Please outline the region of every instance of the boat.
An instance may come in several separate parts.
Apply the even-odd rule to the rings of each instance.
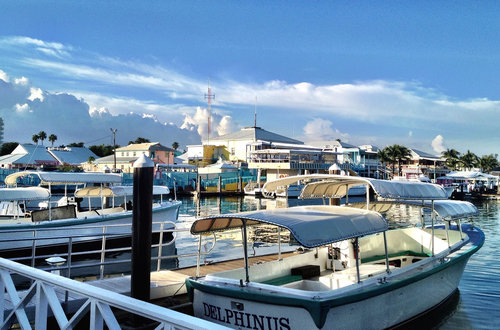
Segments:
[[[131,228],[133,212],[130,199],[134,187],[117,185],[122,182],[119,174],[103,173],[39,172],[33,171],[14,173],[6,178],[6,184],[14,186],[18,178],[30,175],[35,176],[40,180],[40,187],[16,187],[0,188],[0,200],[5,206],[0,222],[0,257],[12,257],[30,255],[35,245],[38,250],[45,248],[47,252],[55,252],[56,245],[67,249],[69,243],[91,246],[102,241],[104,232],[107,240],[114,240],[130,245]],[[174,200],[167,200],[162,197],[170,192],[165,186],[153,186],[153,195],[159,194],[160,198],[154,201],[152,208],[152,219],[156,227],[160,226],[164,229],[175,227],[181,202]],[[60,186],[74,186],[78,187],[73,196],[64,195],[53,198],[50,188],[56,184]],[[38,207],[28,209],[29,201],[37,203]],[[86,209],[81,205],[84,200],[88,201]]]
[[[335,328],[358,329],[379,329],[401,325],[440,304],[455,292],[468,259],[483,246],[485,236],[478,227],[460,220],[476,215],[477,210],[471,203],[446,200],[446,193],[440,186],[426,183],[386,181],[366,178],[331,175],[310,175],[307,180],[316,180],[304,186],[300,198],[342,198],[351,186],[362,185],[375,192],[378,200],[340,206],[332,205],[312,205],[211,216],[198,219],[192,224],[191,234],[198,235],[237,229],[242,229],[242,242],[245,267],[217,272],[201,277],[197,276],[188,278],[186,284],[192,300],[195,316],[234,328],[271,329],[330,329]],[[261,224],[272,225],[288,230],[302,250],[283,259],[279,249],[277,260],[250,265],[248,259],[247,229]],[[402,203],[423,208],[421,221],[406,227],[389,228],[389,224],[381,212],[393,203]],[[264,190],[271,190],[300,178],[289,178],[266,183]]]

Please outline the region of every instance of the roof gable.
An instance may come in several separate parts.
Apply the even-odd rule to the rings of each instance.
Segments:
[[[259,127],[245,127],[239,131],[213,138],[212,141],[221,140],[250,140],[255,141],[259,140],[271,142],[279,142],[295,144],[305,144],[301,141],[297,140],[280,135],[263,129]]]

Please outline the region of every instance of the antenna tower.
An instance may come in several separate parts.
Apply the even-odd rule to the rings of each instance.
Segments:
[[[210,83],[210,79],[208,79],[208,92],[209,93],[205,94],[205,98],[207,101],[208,123],[207,121],[207,144],[209,144],[210,136],[211,109],[211,102],[214,98],[215,100],[215,94],[212,94],[211,92]]]

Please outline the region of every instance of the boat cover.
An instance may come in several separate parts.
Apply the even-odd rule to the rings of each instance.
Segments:
[[[313,174],[314,175],[303,175],[288,177],[267,182],[263,187],[264,191],[271,192],[280,187],[289,185],[299,181],[304,182],[308,182],[303,189],[299,198],[305,199],[318,198],[340,198],[346,195],[349,188],[359,185],[368,185],[381,197],[391,199],[418,200],[428,200],[447,199],[447,195],[443,187],[435,184],[416,182],[395,181],[381,180],[369,178],[349,176]]]
[[[301,206],[288,208],[254,211],[205,217],[197,220],[191,225],[191,234],[202,234],[239,228],[243,227],[243,220],[247,226],[264,223],[275,225],[288,229],[293,236],[302,246],[311,248],[343,240],[381,232],[388,229],[387,221],[377,212],[337,206]]]
[[[74,193],[75,197],[110,197],[133,196],[133,186],[110,186],[108,187],[103,187],[101,190],[101,187],[87,187],[79,189]],[[163,186],[153,186],[153,195],[165,195],[170,193],[169,187]]]
[[[470,217],[477,214],[478,212],[477,208],[470,202],[450,200],[436,200],[434,203],[434,210],[442,219],[453,219]],[[425,201],[424,203],[415,201],[398,201],[394,202],[386,201],[381,202],[371,202],[369,205],[370,210],[376,211],[382,213],[388,211],[394,204],[407,204],[418,207],[432,208],[432,201]],[[351,203],[347,206],[362,209],[366,209],[366,202],[360,203]]]
[[[50,192],[48,189],[40,187],[28,187],[24,188],[0,188],[0,201],[12,201],[17,200],[15,201],[30,200],[48,200],[50,196]]]
[[[122,179],[121,175],[113,173],[84,172],[51,172],[29,171],[21,171],[10,175],[5,178],[5,184],[9,186],[15,185],[17,178],[24,176],[31,175],[37,176],[41,179],[41,184],[74,184],[97,183],[121,183]]]

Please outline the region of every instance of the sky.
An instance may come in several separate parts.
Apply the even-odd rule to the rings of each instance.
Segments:
[[[217,1],[22,1],[0,0],[0,115],[4,122],[4,142],[31,142],[32,135],[42,130],[58,137],[56,145],[84,141],[86,146],[112,143],[111,129],[117,129],[116,142],[124,145],[140,136],[170,146],[175,141],[185,148],[206,138],[208,133],[207,89],[210,84],[212,94],[210,138],[254,125],[254,112],[260,128],[321,147],[337,139],[356,145],[370,144],[382,148],[396,143],[437,155],[449,147],[465,153],[468,149],[480,156],[500,153],[500,89],[500,3],[493,1]]]

